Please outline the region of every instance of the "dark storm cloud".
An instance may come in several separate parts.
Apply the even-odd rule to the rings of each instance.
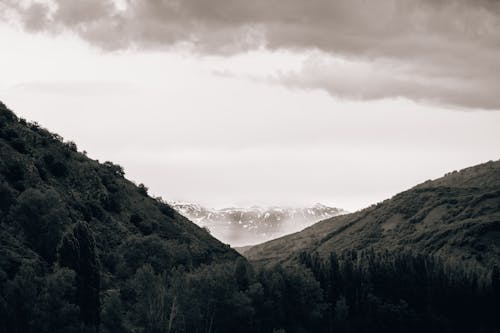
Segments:
[[[373,100],[403,97],[416,101],[431,104],[437,104],[462,109],[479,108],[493,110],[500,110],[498,71],[493,70],[489,73],[485,67],[482,73],[478,71],[480,65],[470,69],[464,68],[461,73],[452,71],[451,67],[445,67],[437,69],[430,65],[407,63],[402,64],[402,60],[383,61],[373,60],[368,64],[361,62],[350,62],[346,64],[324,61],[327,56],[310,58],[298,72],[282,73],[268,80],[274,83],[285,84],[290,87],[322,89],[333,95],[343,98],[359,100]]]
[[[113,0],[83,0],[79,1],[53,0],[50,5],[36,4],[21,6],[13,1],[3,0],[3,9],[15,13],[29,30],[42,30],[57,31],[67,29],[75,32],[88,41],[104,49],[139,48],[160,48],[180,44],[188,45],[203,53],[235,53],[262,46],[272,49],[319,50],[324,53],[358,61],[389,64],[383,67],[395,75],[382,75],[378,86],[374,77],[360,77],[349,85],[344,86],[340,77],[327,68],[323,72],[317,68],[304,68],[304,72],[288,74],[283,78],[287,83],[297,86],[322,88],[335,95],[368,99],[401,96],[417,100],[429,100],[456,106],[491,109],[500,109],[500,98],[498,92],[500,85],[500,0],[382,0],[378,1],[358,0],[210,0],[125,0],[123,8],[119,8]]]

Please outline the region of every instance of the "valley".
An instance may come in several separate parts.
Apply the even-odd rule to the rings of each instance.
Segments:
[[[245,208],[233,207],[218,209],[209,209],[196,204],[176,202],[169,202],[170,206],[201,227],[208,228],[212,235],[221,241],[229,244],[234,247],[238,247],[261,243],[287,234],[299,231],[321,220],[344,214],[347,212],[339,208],[329,207],[318,203],[309,207],[264,207],[254,206]]]
[[[346,332],[498,332],[499,325],[497,313],[500,297],[500,161],[491,161],[447,174],[441,178],[427,181],[384,201],[353,213],[321,205],[305,208],[259,207],[210,210],[194,204],[174,203],[149,196],[147,186],[127,179],[121,166],[108,161],[102,163],[79,152],[76,144],[19,117],[0,102],[0,331],[16,333],[86,333],[255,332]],[[245,258],[225,243],[246,244],[288,233],[292,233],[249,247],[238,248]]]

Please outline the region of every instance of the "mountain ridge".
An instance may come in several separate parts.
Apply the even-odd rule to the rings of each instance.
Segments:
[[[135,308],[141,296],[135,288],[137,278],[144,275],[151,277],[176,270],[191,271],[203,265],[231,262],[241,258],[239,254],[178,213],[162,200],[150,198],[146,185],[137,185],[126,178],[122,167],[111,162],[100,163],[79,152],[76,145],[34,123],[19,118],[2,103],[0,105],[0,332],[97,332],[102,320],[111,320],[106,315],[107,308],[122,304],[125,312]],[[130,325],[145,326],[131,315],[119,313],[123,317],[133,321]],[[108,323],[108,330],[120,329],[116,324]],[[122,293],[121,298],[116,295],[117,291]],[[108,298],[113,292],[116,297]]]
[[[234,246],[246,246],[250,244],[258,243],[300,230],[318,221],[327,218],[347,213],[343,209],[327,206],[319,203],[309,206],[300,207],[288,206],[261,206],[255,205],[248,207],[228,207],[215,209],[203,207],[202,205],[190,203],[173,201],[168,203],[180,213],[199,225],[209,229],[213,235],[222,241],[230,244]]]
[[[372,248],[380,250],[396,251],[410,249],[429,254],[448,257],[481,265],[500,265],[500,161],[490,161],[485,163],[457,171],[450,172],[443,177],[417,185],[388,199],[357,212],[328,219],[319,222],[299,232],[254,246],[244,253],[247,258],[254,261],[268,264],[293,260],[301,252],[315,252],[324,257],[328,256],[332,251],[339,252],[352,249],[359,250]]]

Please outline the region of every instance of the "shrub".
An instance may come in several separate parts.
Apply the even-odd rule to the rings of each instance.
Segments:
[[[68,172],[68,169],[65,163],[56,160],[56,158],[51,154],[46,154],[43,159],[49,171],[55,176],[58,177],[63,177],[67,176]]]
[[[21,194],[18,198],[18,203],[15,210],[11,216],[11,218],[19,222],[28,241],[31,247],[41,255],[44,259],[50,263],[54,261],[56,254],[56,249],[62,234],[63,229],[65,224],[69,223],[67,213],[63,208],[63,204],[58,194],[53,190],[42,192],[36,189],[28,189]]]
[[[136,213],[133,213],[130,218],[130,222],[137,226],[139,223],[143,221],[143,219],[140,214]]]
[[[6,162],[6,165],[3,172],[9,182],[16,182],[24,180],[26,175],[26,167],[22,161],[16,159],[12,159],[12,160]]]
[[[65,143],[66,147],[68,147],[71,151],[76,152],[77,152],[77,146],[73,141],[69,141]]]
[[[3,213],[7,213],[14,202],[15,200],[15,195],[14,193],[8,185],[4,183],[0,183],[0,209]]]
[[[22,154],[27,154],[28,152],[28,150],[24,141],[25,140],[19,139],[21,138],[17,138],[11,141],[10,140],[10,145],[17,151]]]
[[[102,306],[101,317],[103,326],[110,332],[122,332],[123,328],[122,307],[122,303],[120,297],[120,290],[108,290],[105,294]]]
[[[138,189],[141,194],[145,196],[149,195],[148,194],[148,187],[147,187],[142,183],[138,185]]]
[[[114,174],[112,175],[123,177],[125,174],[123,167],[117,164],[115,164],[109,161],[107,161],[102,164],[109,169]]]

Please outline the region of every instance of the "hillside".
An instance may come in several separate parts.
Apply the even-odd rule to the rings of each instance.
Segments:
[[[441,178],[423,183],[382,202],[358,212],[324,220],[300,232],[255,246],[245,252],[245,256],[254,261],[265,263],[285,262],[295,258],[301,252],[315,252],[325,258],[332,252],[341,253],[346,250],[370,250],[395,252],[409,250],[429,255],[436,255],[450,259],[488,267],[500,264],[500,161],[490,162],[447,174]]]
[[[219,209],[210,209],[197,204],[174,202],[170,202],[171,207],[200,226],[208,228],[212,234],[218,239],[233,246],[242,246],[259,243],[301,230],[320,220],[347,213],[344,210],[337,208],[326,206],[318,203],[309,207],[291,207],[279,206],[266,207],[254,206],[246,208],[236,207],[231,207]]]
[[[68,333],[277,332],[301,333],[428,332],[498,332],[498,309],[500,297],[499,241],[499,162],[491,162],[423,184],[363,211],[326,220],[295,234],[250,249],[257,261],[269,263],[284,262],[284,265],[253,265],[207,232],[178,213],[162,200],[149,197],[146,186],[127,180],[121,167],[110,162],[100,163],[78,152],[75,144],[17,117],[0,102],[0,332],[19,333]],[[441,255],[437,256],[421,255],[415,251]],[[375,249],[382,251],[352,251]]]
[[[146,187],[127,180],[121,167],[110,162],[100,163],[78,152],[75,143],[65,141],[59,136],[17,117],[0,102],[0,331],[18,332],[30,332],[35,324],[44,323],[47,327],[37,327],[36,331],[73,331],[80,321],[87,327],[98,327],[100,320],[100,300],[111,290],[122,290],[124,306],[133,307],[137,296],[131,284],[138,269],[145,265],[152,268],[156,275],[180,267],[188,271],[205,264],[236,260],[239,256],[236,252],[178,213],[160,199],[154,199],[148,196]],[[76,292],[76,296],[64,296],[54,299],[57,294],[64,295]],[[36,317],[49,312],[50,318]],[[56,312],[66,320],[55,317]],[[56,307],[49,311],[46,306]]]

